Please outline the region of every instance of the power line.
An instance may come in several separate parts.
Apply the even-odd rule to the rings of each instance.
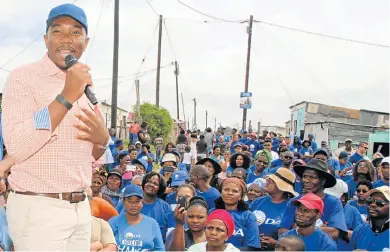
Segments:
[[[160,15],[158,13],[150,2],[149,0],[146,0],[148,4],[155,13],[158,17]]]
[[[164,25],[164,29],[168,39],[172,53],[176,61],[176,55],[173,48],[172,42],[169,35],[167,27],[165,22],[165,18],[163,23]]]
[[[362,41],[345,38],[336,36],[328,35],[316,32],[309,31],[295,28],[293,28],[277,24],[267,22],[256,20],[254,22],[276,27],[293,31],[319,36],[333,39],[342,40],[347,42],[351,42],[356,43],[363,44],[371,46],[375,46],[380,47],[389,48],[390,46],[386,45],[373,43]]]
[[[216,17],[205,13],[194,8],[184,3],[179,0],[177,0],[177,2],[186,7],[202,15],[213,19],[218,20],[225,22],[234,23],[244,23],[248,21],[246,20],[229,20],[221,18]]]
[[[88,58],[91,52],[95,38],[96,38],[97,33],[100,21],[102,12],[103,11],[104,3],[106,1],[102,0],[102,3],[100,11],[98,18],[96,27],[95,28],[95,33],[92,39],[89,49],[88,53],[86,57],[86,63],[88,62]]]
[[[173,18],[164,18],[167,20],[172,20],[182,22],[188,22],[205,23],[207,24],[212,23],[225,23],[224,21],[216,20],[199,20],[189,19]]]

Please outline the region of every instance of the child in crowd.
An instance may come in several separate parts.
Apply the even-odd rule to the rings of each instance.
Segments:
[[[188,146],[185,147],[185,151],[183,155],[182,163],[186,165],[186,168],[188,172],[190,171],[192,162],[192,156],[193,156],[191,152],[191,146],[186,145]]]

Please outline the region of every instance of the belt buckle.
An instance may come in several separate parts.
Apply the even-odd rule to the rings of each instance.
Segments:
[[[86,196],[84,192],[85,191],[80,191],[82,192],[71,192],[70,201],[70,203],[78,203],[85,200]],[[74,198],[74,194],[82,194],[81,199],[74,199],[79,197],[75,196]]]

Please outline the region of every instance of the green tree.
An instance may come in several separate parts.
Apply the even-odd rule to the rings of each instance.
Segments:
[[[142,122],[148,122],[148,132],[152,139],[156,138],[157,133],[160,133],[166,142],[170,137],[172,131],[173,125],[173,120],[170,114],[166,108],[161,107],[157,107],[156,105],[146,102],[140,105],[140,115],[142,119]],[[137,113],[137,108],[138,107],[134,106],[133,110],[136,115]]]

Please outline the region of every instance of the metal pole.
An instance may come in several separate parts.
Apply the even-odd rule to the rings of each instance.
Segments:
[[[250,15],[249,26],[247,31],[248,33],[248,38],[247,57],[246,67],[245,84],[245,92],[248,92],[249,79],[250,61],[251,48],[252,32],[253,19],[253,15]],[[242,125],[242,129],[246,129],[247,110],[248,109],[243,109],[243,116]]]
[[[163,17],[164,16],[160,15],[159,20],[159,31],[158,46],[157,65],[156,84],[156,106],[159,107],[159,101],[160,83],[160,74],[161,56],[161,51],[162,33],[162,25]]]
[[[177,111],[177,118],[179,121],[179,99],[178,84],[178,79],[179,71],[177,61],[175,61],[175,68],[176,84],[176,95]]]
[[[118,84],[118,61],[119,39],[119,0],[115,0],[114,15],[114,41],[113,62],[113,68],[112,89],[111,110],[111,128],[115,129],[116,131],[117,127],[117,106]]]
[[[196,109],[197,103],[196,102],[196,98],[193,99],[194,103],[194,114],[193,125],[196,126],[197,125],[196,122]]]

